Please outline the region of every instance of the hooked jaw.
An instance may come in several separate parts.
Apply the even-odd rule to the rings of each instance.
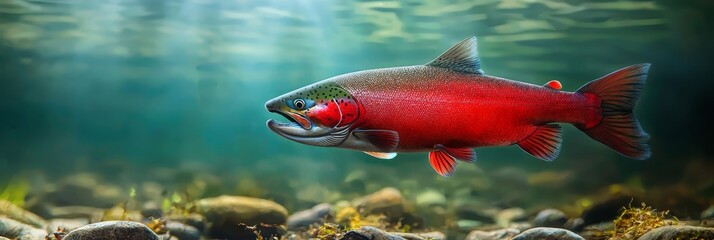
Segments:
[[[276,99],[268,101],[265,105],[266,109],[270,112],[279,114],[286,118],[290,122],[279,122],[273,119],[269,119],[267,123],[266,123],[269,128],[275,132],[282,135],[281,133],[275,130],[285,131],[290,128],[300,128],[304,130],[308,130],[312,128],[311,122],[298,114],[289,112],[281,106],[282,101]],[[298,129],[291,131],[297,133]]]
[[[336,146],[346,139],[349,130],[347,127],[337,128],[331,128],[315,125],[305,117],[297,113],[290,112],[289,109],[282,107],[282,102],[278,99],[274,99],[266,102],[266,109],[270,112],[276,113],[285,117],[290,122],[280,122],[273,119],[269,119],[266,124],[269,129],[279,135],[288,139],[305,144],[316,146]]]
[[[273,119],[269,119],[266,124],[269,129],[279,135],[292,140],[296,140],[298,138],[310,137],[311,133],[312,125],[310,121],[298,114],[290,112],[290,109],[285,107],[282,101],[278,98],[266,102],[265,107],[270,112],[279,114],[286,118],[289,122],[281,122]]]

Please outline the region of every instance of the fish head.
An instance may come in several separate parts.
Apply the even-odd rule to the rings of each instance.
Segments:
[[[265,106],[268,111],[279,114],[286,118],[290,122],[281,122],[271,119],[266,122],[268,128],[279,135],[288,139],[305,144],[317,146],[337,146],[343,142],[349,134],[350,128],[359,116],[359,104],[350,93],[335,83],[325,82],[319,82],[282,95],[266,102]]]

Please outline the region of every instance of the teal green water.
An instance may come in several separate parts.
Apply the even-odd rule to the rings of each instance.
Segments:
[[[512,204],[569,203],[619,182],[650,190],[677,183],[689,186],[710,199],[714,195],[713,178],[705,174],[713,170],[711,143],[711,66],[711,4],[705,1],[531,1],[527,0],[331,1],[224,1],[198,0],[176,1],[117,1],[0,0],[0,179],[6,182],[17,175],[69,175],[79,172],[92,172],[128,185],[151,179],[181,185],[182,177],[162,178],[161,170],[180,169],[188,175],[210,174],[216,187],[199,193],[203,196],[246,193],[279,200],[292,209],[372,191],[385,186],[397,186],[407,194],[426,188],[438,188],[449,197],[468,190],[471,195]],[[366,69],[426,63],[455,43],[471,35],[477,35],[483,68],[487,74],[538,84],[554,79],[562,81],[565,90],[573,91],[586,82],[630,64],[648,62],[653,64],[650,78],[636,112],[646,130],[652,135],[653,158],[645,161],[628,160],[569,126],[565,127],[563,150],[558,160],[550,163],[539,161],[514,147],[476,149],[480,160],[474,165],[459,165],[453,178],[438,177],[429,166],[426,154],[403,154],[392,160],[378,160],[356,151],[305,146],[279,137],[264,127],[267,119],[281,117],[265,111],[263,102],[288,91],[337,74]],[[700,210],[707,201],[700,200],[690,208]],[[364,179],[364,185],[352,186],[352,178]],[[538,177],[546,176],[545,184],[538,181]],[[256,184],[261,190],[247,190]],[[522,191],[535,184],[534,191]]]

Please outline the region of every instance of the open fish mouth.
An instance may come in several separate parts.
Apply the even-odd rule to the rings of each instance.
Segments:
[[[289,128],[291,127],[298,128],[301,130],[305,130],[310,131],[313,127],[312,122],[307,118],[301,114],[282,111],[275,108],[267,108],[269,112],[276,113],[286,118],[290,122],[281,122],[271,119],[267,123],[269,127],[271,126],[278,126],[282,128]]]
[[[297,121],[296,119],[289,115],[283,112],[273,109],[268,109],[268,111],[272,113],[276,113],[282,116],[288,120],[288,122],[280,122],[276,120],[272,119],[268,119],[268,125],[274,125],[284,127],[301,127],[301,126]]]
[[[336,146],[342,143],[346,139],[349,134],[349,127],[347,126],[336,128],[321,127],[317,126],[313,127],[309,120],[305,119],[301,121],[303,117],[297,114],[283,112],[276,109],[269,109],[267,110],[270,112],[276,113],[286,118],[289,122],[280,122],[270,118],[266,123],[267,127],[272,131],[285,138],[305,144],[317,146]],[[308,124],[307,128],[304,124]]]

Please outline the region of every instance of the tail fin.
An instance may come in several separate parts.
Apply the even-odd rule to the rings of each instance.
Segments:
[[[645,83],[650,64],[638,64],[621,69],[586,84],[576,91],[579,93],[586,94],[593,94],[601,100],[602,118],[600,122],[593,126],[578,125],[577,127],[592,138],[608,146],[623,155],[631,158],[641,160],[649,158],[651,154],[650,146],[646,143],[650,137],[642,128],[633,113],[633,109],[640,95]]]

